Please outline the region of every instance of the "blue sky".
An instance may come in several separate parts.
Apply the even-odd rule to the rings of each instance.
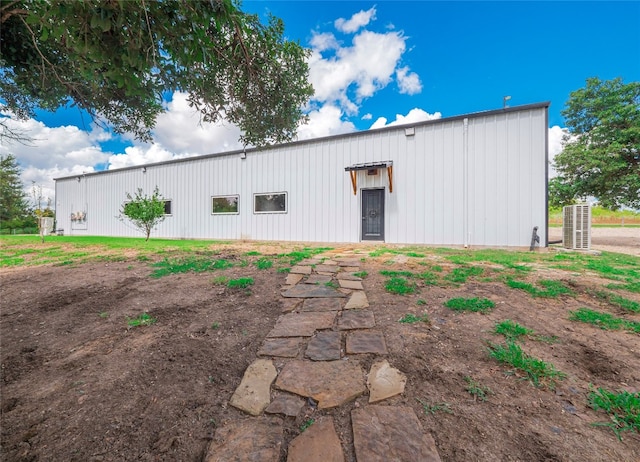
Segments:
[[[326,1],[272,1],[244,1],[243,10],[261,15],[272,14],[284,19],[287,36],[314,50],[310,59],[311,79],[317,92],[307,109],[311,122],[299,130],[299,139],[370,129],[394,123],[409,122],[500,108],[506,95],[511,95],[510,106],[549,101],[550,148],[552,155],[558,151],[564,123],[560,112],[571,92],[584,86],[586,78],[595,76],[605,79],[621,77],[627,82],[640,80],[640,2],[482,2],[381,1],[375,2]],[[0,151],[15,154],[24,170],[23,179],[29,185],[34,181],[43,185],[46,194],[53,195],[53,178],[80,173],[237,149],[239,132],[233,125],[198,126],[198,117],[186,107],[184,95],[176,94],[158,121],[153,144],[145,144],[113,135],[91,124],[90,120],[73,108],[55,113],[39,112],[36,119],[20,123],[20,128],[29,132],[36,140],[35,146],[2,145]]]

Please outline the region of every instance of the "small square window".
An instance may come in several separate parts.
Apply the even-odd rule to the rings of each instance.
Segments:
[[[372,169],[368,169],[367,171],[367,175],[372,176],[378,175],[378,169],[374,169],[376,168]]]
[[[277,193],[268,193],[254,194],[254,213],[287,213],[287,192],[279,192]]]
[[[212,197],[212,214],[239,214],[239,195],[230,195],[228,196],[216,196]]]
[[[167,215],[172,215],[172,201],[170,200],[165,200],[164,203],[164,214]]]

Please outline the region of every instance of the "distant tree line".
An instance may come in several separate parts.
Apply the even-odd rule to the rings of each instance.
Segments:
[[[8,234],[13,232],[20,233],[38,233],[38,217],[54,217],[54,212],[48,203],[43,209],[42,204],[43,200],[41,187],[34,185],[32,192],[34,197],[30,199],[20,178],[21,169],[15,157],[10,154],[0,157],[0,234]]]

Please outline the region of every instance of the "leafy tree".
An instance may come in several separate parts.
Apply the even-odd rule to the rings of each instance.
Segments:
[[[3,227],[22,227],[22,223],[30,214],[30,210],[20,177],[21,171],[16,159],[12,154],[0,157],[0,222]]]
[[[560,175],[551,186],[551,193],[557,192],[562,193],[551,199],[564,203],[576,197],[595,196],[603,207],[615,210],[623,206],[640,209],[640,82],[625,83],[619,78],[603,82],[597,78],[588,78],[585,88],[572,92],[562,112],[570,133],[563,139],[563,151],[555,157],[555,167]]]
[[[165,219],[165,200],[160,194],[156,186],[152,195],[148,197],[139,187],[134,197],[128,193],[126,194],[127,198],[127,202],[123,203],[118,218],[122,221],[129,220],[134,226],[145,234],[146,242],[149,239],[152,229]]]
[[[96,120],[109,122],[117,133],[131,133],[141,140],[150,140],[156,118],[163,110],[163,95],[176,90],[188,92],[190,105],[200,112],[202,120],[214,122],[223,118],[237,124],[243,132],[241,139],[245,144],[261,144],[291,140],[295,136],[299,120],[305,120],[302,108],[314,91],[308,81],[307,50],[283,37],[284,26],[281,20],[271,16],[264,25],[258,17],[240,11],[238,0],[47,0],[3,0],[0,9],[0,97],[11,111],[21,118],[32,117],[36,108],[52,110],[71,103],[86,111]]]

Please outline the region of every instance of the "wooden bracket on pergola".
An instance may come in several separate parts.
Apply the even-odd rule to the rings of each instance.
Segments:
[[[386,168],[388,176],[389,186],[389,192],[392,193],[393,191],[393,161],[383,161],[381,162],[355,164],[348,167],[345,167],[345,171],[349,172],[352,185],[353,193],[355,195],[357,195],[357,172],[361,170],[371,170],[383,168]]]

